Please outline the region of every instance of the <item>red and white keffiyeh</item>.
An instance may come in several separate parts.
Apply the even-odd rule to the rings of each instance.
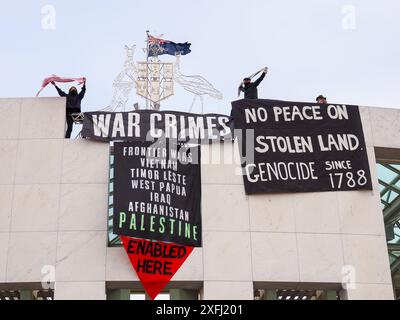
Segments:
[[[86,78],[85,77],[77,78],[70,78],[60,77],[56,75],[51,75],[53,76],[48,77],[43,80],[41,88],[38,92],[36,96],[40,96],[39,95],[44,88],[50,83],[54,81],[55,82],[60,82],[64,83],[77,81],[79,84],[83,84],[86,80]]]

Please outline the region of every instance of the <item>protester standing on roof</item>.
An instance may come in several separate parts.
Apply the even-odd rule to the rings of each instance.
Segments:
[[[52,83],[61,97],[66,97],[66,112],[67,126],[67,130],[64,138],[70,138],[73,126],[73,122],[72,114],[77,113],[81,113],[81,102],[85,95],[86,89],[86,79],[85,79],[81,90],[78,94],[77,88],[73,86],[69,90],[68,94],[63,91],[56,85],[54,81],[50,83]]]
[[[243,79],[243,81],[239,87],[238,89],[240,94],[240,92],[244,92],[244,98],[247,99],[258,99],[258,92],[257,88],[260,83],[261,83],[268,71],[267,67],[262,70],[262,74],[261,75],[256,81],[252,82],[251,81],[251,77],[247,77]]]

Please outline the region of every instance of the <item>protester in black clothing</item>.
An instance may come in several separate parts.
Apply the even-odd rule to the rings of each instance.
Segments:
[[[244,98],[247,99],[258,99],[258,92],[257,88],[258,86],[264,78],[269,68],[265,68],[262,73],[260,77],[254,82],[253,81],[252,83],[250,78],[244,78],[242,83],[239,87],[239,92],[244,92]]]
[[[84,97],[86,90],[86,81],[85,81],[79,95],[76,87],[70,87],[68,94],[63,91],[53,82],[52,83],[58,92],[61,97],[66,97],[66,112],[67,126],[67,130],[64,138],[70,138],[73,126],[73,119],[71,114],[76,113],[81,113],[81,101]]]

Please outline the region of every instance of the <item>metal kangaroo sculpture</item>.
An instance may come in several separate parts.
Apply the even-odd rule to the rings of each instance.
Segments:
[[[125,45],[126,54],[127,56],[125,62],[124,62],[122,71],[118,74],[113,83],[113,96],[111,104],[108,108],[104,109],[104,111],[109,111],[116,112],[125,111],[126,105],[129,99],[129,96],[133,88],[136,87],[137,72],[136,65],[133,59],[134,54],[136,46],[132,45],[131,47]]]

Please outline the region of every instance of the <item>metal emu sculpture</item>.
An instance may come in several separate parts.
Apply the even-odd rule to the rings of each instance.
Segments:
[[[204,99],[204,95],[208,95],[213,98],[218,99],[222,99],[223,97],[222,93],[213,87],[213,85],[203,77],[199,75],[190,75],[192,76],[183,75],[180,70],[180,55],[176,55],[176,61],[174,67],[174,78],[175,82],[179,84],[186,90],[194,94],[194,97],[189,110],[190,113],[198,96],[201,102],[201,112],[203,115]]]

